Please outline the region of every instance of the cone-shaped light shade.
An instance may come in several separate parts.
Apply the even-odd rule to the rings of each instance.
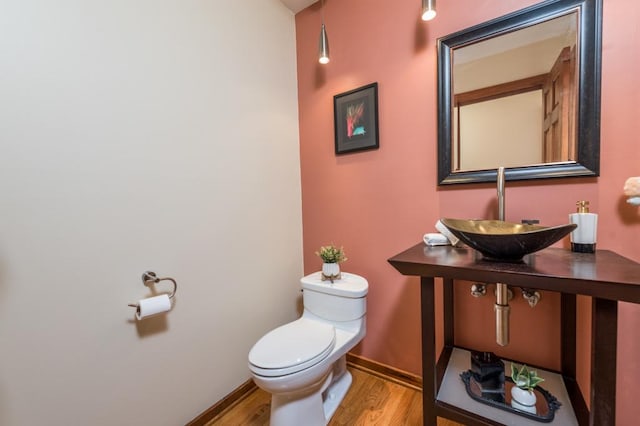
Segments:
[[[422,16],[421,16],[423,21],[428,21],[433,19],[436,15],[436,0],[422,0]]]
[[[325,27],[324,23],[322,23],[319,41],[318,53],[319,57],[319,63],[323,64],[327,64],[330,60],[329,55],[329,45]]]

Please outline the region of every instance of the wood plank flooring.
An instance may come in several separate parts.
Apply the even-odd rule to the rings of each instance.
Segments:
[[[396,383],[362,370],[355,366],[350,365],[348,370],[352,373],[353,379],[352,386],[331,420],[329,426],[366,426],[370,425],[387,426],[417,426],[422,425],[422,395],[419,390]],[[258,388],[215,418],[206,424],[206,426],[269,426],[270,395],[264,391]],[[457,423],[443,419],[438,419],[438,426],[464,426]]]

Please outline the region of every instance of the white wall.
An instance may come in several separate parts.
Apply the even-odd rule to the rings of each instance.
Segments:
[[[302,272],[302,245],[294,16],[278,0],[57,0],[6,0],[0,8],[0,358],[0,425],[178,425],[188,422],[249,378],[245,358],[251,346],[265,331],[297,316],[298,280]],[[173,312],[136,324],[129,303],[151,294],[139,277],[147,268],[177,279],[179,287]],[[157,285],[159,293],[171,286]]]

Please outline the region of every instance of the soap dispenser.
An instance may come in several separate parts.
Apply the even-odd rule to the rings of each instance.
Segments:
[[[570,223],[577,224],[577,228],[570,233],[571,246],[571,250],[575,252],[586,253],[595,253],[597,226],[597,214],[589,212],[589,201],[579,201],[576,203],[577,207],[577,212],[569,215],[569,219]]]

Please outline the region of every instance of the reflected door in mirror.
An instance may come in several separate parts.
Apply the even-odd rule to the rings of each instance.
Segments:
[[[563,49],[554,64],[545,82],[543,89],[544,117],[544,147],[543,162],[548,163],[576,160],[575,145],[575,107],[576,101],[575,80],[576,70],[575,45]]]

